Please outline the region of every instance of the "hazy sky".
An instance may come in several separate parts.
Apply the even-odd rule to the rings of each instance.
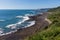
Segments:
[[[37,9],[40,8],[38,9],[43,8],[48,8],[60,6],[60,0],[0,0],[0,9]]]

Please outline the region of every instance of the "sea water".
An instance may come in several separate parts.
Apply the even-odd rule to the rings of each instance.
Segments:
[[[18,30],[16,29],[25,28],[35,24],[35,21],[26,21],[30,19],[28,16],[32,16],[36,14],[36,10],[0,10],[0,36],[5,35],[16,32]]]

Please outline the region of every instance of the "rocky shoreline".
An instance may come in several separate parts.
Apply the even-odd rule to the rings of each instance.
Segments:
[[[33,26],[21,29],[18,29],[18,31],[14,33],[8,35],[2,36],[1,35],[0,40],[24,40],[24,38],[33,34],[40,30],[41,30],[46,27],[50,24],[46,19],[45,21],[46,17],[47,19],[48,13],[42,13],[44,14],[40,14],[33,16],[29,16],[30,20],[32,20],[36,21],[35,25],[33,25]],[[29,20],[28,19],[28,21],[29,21]]]

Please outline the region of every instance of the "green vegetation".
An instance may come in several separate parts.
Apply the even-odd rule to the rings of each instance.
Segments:
[[[52,24],[48,26],[48,28],[41,31],[42,32],[37,32],[37,33],[25,39],[28,40],[60,40],[60,7],[56,8],[54,8],[47,11],[53,13],[49,15],[48,18],[49,19],[52,21]]]

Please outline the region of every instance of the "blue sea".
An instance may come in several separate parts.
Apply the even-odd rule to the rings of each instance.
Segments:
[[[35,21],[26,21],[30,19],[28,16],[32,16],[37,14],[37,11],[35,10],[0,10],[0,36],[9,34],[13,33],[17,31],[17,29],[24,28],[31,26],[35,24]]]
[[[0,10],[0,36],[1,36],[13,33],[17,31],[17,29],[29,27],[35,24],[35,20],[31,21],[26,21],[30,19],[28,16],[32,16],[45,11],[47,10]]]

